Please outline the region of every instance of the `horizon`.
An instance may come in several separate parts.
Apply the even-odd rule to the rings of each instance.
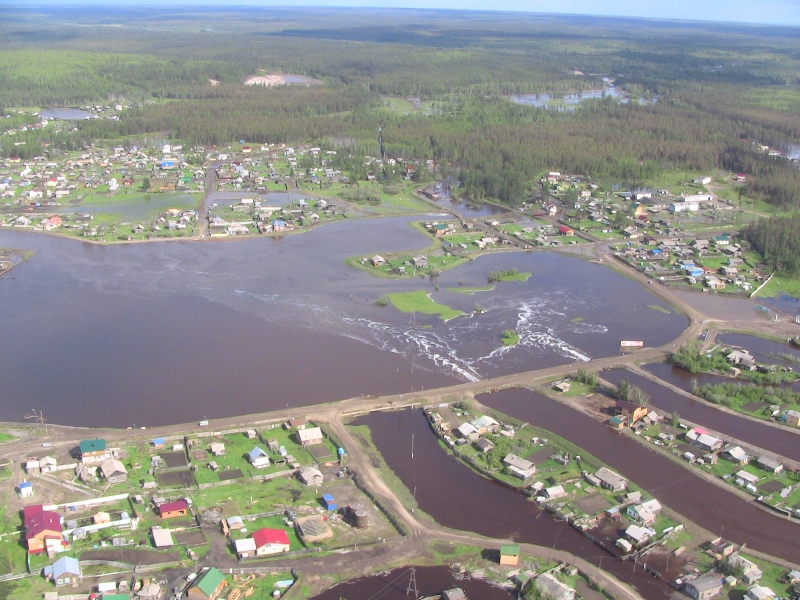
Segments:
[[[788,26],[793,27],[800,26],[800,4],[795,0],[763,0],[757,4],[746,0],[698,0],[680,0],[666,4],[658,0],[610,0],[603,2],[596,0],[538,0],[534,3],[518,0],[435,0],[431,2],[424,0],[392,0],[388,3],[377,0],[254,0],[236,0],[236,4],[226,4],[217,0],[174,0],[168,8],[208,8],[222,5],[227,9],[259,7],[299,8],[412,9],[466,11],[502,13],[518,13],[583,17],[632,18],[674,21]],[[32,3],[22,0],[1,0],[0,6],[23,8],[79,6],[113,8],[157,7],[166,8],[160,0],[140,0],[122,5],[112,0],[83,0],[66,4],[58,0],[42,0]]]

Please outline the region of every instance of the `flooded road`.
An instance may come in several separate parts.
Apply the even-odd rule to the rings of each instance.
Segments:
[[[408,600],[407,592],[411,575],[409,568],[394,569],[388,573],[366,577],[338,585],[315,597],[314,600],[364,600],[368,599],[395,600]],[[468,579],[457,580],[448,567],[417,567],[415,575],[419,597],[434,596],[446,590],[457,587],[462,589],[468,598],[484,600],[507,600],[517,597],[508,591],[493,586],[483,581]]]
[[[373,439],[389,467],[415,495],[419,508],[443,525],[492,537],[510,539],[566,551],[585,559],[633,586],[645,597],[654,599],[670,597],[671,587],[639,570],[634,573],[632,562],[621,562],[564,522],[557,521],[524,496],[500,484],[482,477],[450,456],[441,448],[421,410],[405,410],[388,413],[375,413],[359,418],[355,423],[369,426]],[[414,434],[414,460],[411,459],[411,435]],[[502,393],[494,393],[492,397],[500,397]]]
[[[1,302],[0,374],[4,395],[0,420],[19,420],[35,407],[52,423],[93,426],[159,425],[312,404],[366,394],[402,393],[617,354],[620,339],[644,339],[647,346],[658,346],[676,337],[688,323],[685,317],[653,308],[666,306],[637,284],[597,264],[545,252],[487,254],[431,279],[380,279],[344,264],[345,258],[391,251],[415,251],[431,242],[408,226],[411,217],[337,222],[301,235],[215,242],[161,242],[106,246],[13,231],[0,231],[0,246],[33,250],[33,257],[0,279]],[[435,316],[404,313],[374,304],[387,293],[423,289],[435,300],[467,313],[444,324]],[[527,282],[500,282],[490,291],[465,294],[464,289],[486,286],[488,271],[512,268],[533,274]],[[501,347],[500,336],[505,329],[516,329],[522,339],[515,347]],[[471,317],[476,303],[486,311]]]
[[[547,429],[573,442],[646,490],[667,506],[711,532],[722,534],[727,539],[790,561],[796,561],[800,553],[800,539],[798,525],[788,524],[775,516],[759,509],[753,504],[723,490],[649,448],[624,435],[615,432],[605,425],[585,415],[529,390],[511,389],[481,396],[479,401],[515,418]]]
[[[702,426],[793,460],[800,461],[800,436],[784,430],[762,423],[745,419],[714,408],[706,403],[688,398],[625,369],[613,369],[601,373],[602,378],[616,385],[624,379],[645,391],[651,398],[650,406],[670,414],[675,411],[683,418]],[[672,377],[681,376],[695,377],[687,372],[664,363],[646,365],[646,370],[660,377],[666,372],[673,369],[679,373],[672,372]],[[715,376],[706,375],[698,379],[699,384],[716,382],[709,380]]]

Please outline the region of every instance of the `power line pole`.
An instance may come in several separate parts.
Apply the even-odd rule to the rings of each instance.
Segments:
[[[407,597],[413,590],[413,596],[415,599],[418,598],[418,592],[416,580],[416,574],[415,567],[410,567],[410,579],[407,587],[406,594]]]

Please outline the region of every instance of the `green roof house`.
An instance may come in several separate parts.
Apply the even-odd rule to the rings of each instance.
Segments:
[[[81,459],[84,464],[98,463],[112,456],[107,449],[105,440],[100,438],[88,440],[82,440],[79,445]]]
[[[220,571],[213,567],[198,576],[187,592],[187,598],[191,599],[208,600],[215,600],[220,597],[227,584],[225,577]]]
[[[519,561],[520,549],[519,545],[513,544],[500,545],[500,565],[517,566]]]

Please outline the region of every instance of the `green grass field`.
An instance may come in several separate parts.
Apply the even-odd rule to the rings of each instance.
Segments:
[[[463,315],[464,313],[434,301],[426,291],[422,290],[417,291],[387,294],[387,297],[394,307],[401,311],[406,313],[415,312],[432,315],[438,315],[442,320],[447,321],[456,317]]]

